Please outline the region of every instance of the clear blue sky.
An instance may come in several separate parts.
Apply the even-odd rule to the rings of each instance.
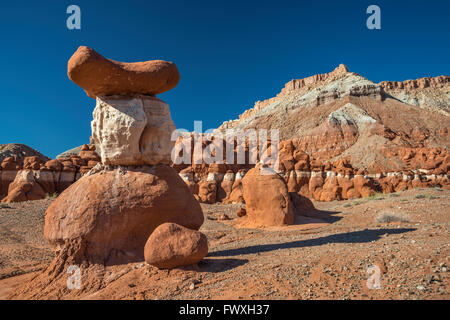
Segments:
[[[374,81],[415,79],[420,77],[450,74],[450,1],[367,1],[363,0],[345,1],[267,1],[261,0],[191,1],[95,1],[91,0],[53,1],[3,1],[0,9],[1,73],[0,79],[1,101],[0,143],[24,143],[52,157],[68,149],[88,142],[90,134],[90,123],[95,102],[66,77],[67,61],[79,45],[88,45],[106,57],[127,62],[160,59],[176,62],[181,75],[179,86],[159,96],[170,104],[173,119],[177,127],[193,130],[193,120],[203,120],[204,129],[216,127],[226,120],[235,118],[256,101],[274,96],[289,80],[330,71],[340,63],[348,65],[349,69]],[[70,31],[66,27],[66,7],[75,3],[81,7],[81,30]],[[367,30],[366,25],[366,9],[372,3],[381,7],[381,30]]]

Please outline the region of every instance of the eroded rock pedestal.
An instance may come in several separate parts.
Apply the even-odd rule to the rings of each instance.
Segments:
[[[286,183],[279,175],[270,169],[261,167],[261,164],[258,164],[246,174],[242,181],[243,191],[243,195],[246,205],[247,219],[257,227],[290,225],[294,223],[294,207],[290,197]]]
[[[93,263],[113,264],[124,263],[134,261],[143,261],[145,243],[154,229],[163,223],[170,222],[178,224],[191,229],[198,230],[203,222],[203,214],[200,206],[175,170],[165,165],[129,167],[103,167],[99,166],[67,189],[51,204],[46,213],[44,234],[45,238],[59,250],[61,259],[67,259],[70,254],[76,264],[86,260]]]
[[[44,236],[56,248],[57,256],[50,269],[57,273],[68,263],[119,264],[144,260],[144,247],[147,242],[146,253],[153,249],[156,253],[164,250],[150,246],[166,246],[161,241],[147,243],[148,238],[159,225],[166,223],[175,224],[176,228],[187,228],[197,235],[204,218],[200,205],[177,172],[169,166],[173,144],[171,137],[174,127],[168,104],[152,95],[168,90],[176,85],[179,79],[178,71],[172,63],[161,61],[153,61],[131,64],[115,62],[104,58],[91,49],[82,46],[69,61],[68,73],[70,78],[85,89],[88,95],[96,98],[96,106],[93,113],[92,130],[92,139],[97,148],[102,162],[61,194],[51,205],[46,212]],[[195,250],[191,253],[183,251],[185,259],[172,261],[163,266],[173,268],[188,262],[195,263],[202,259],[207,252],[207,246],[202,248],[200,256]],[[164,239],[182,251],[183,243],[178,242],[177,234],[168,233]]]

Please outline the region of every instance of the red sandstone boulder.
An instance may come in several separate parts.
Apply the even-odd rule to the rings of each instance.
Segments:
[[[94,98],[98,96],[143,94],[146,95],[154,95],[162,93],[173,88],[178,84],[180,77],[177,67],[171,62],[159,60],[145,61],[147,62],[124,63],[106,59],[94,50],[85,46],[80,46],[68,62],[68,77],[74,82],[85,90],[88,96]]]
[[[38,170],[42,167],[41,166],[43,163],[39,157],[35,156],[30,156],[32,157],[25,157],[24,159],[23,168],[25,169]]]
[[[50,160],[45,163],[45,167],[47,170],[54,171],[60,171],[62,170],[63,166],[60,161],[56,160]]]
[[[1,165],[0,165],[3,170],[19,170],[21,169],[23,164],[20,161],[20,160],[14,157],[7,157],[2,161]]]
[[[314,199],[316,200],[320,200],[322,189],[324,182],[324,180],[321,174],[322,173],[314,173],[316,174],[312,175],[309,181],[309,192]]]
[[[233,183],[231,188],[231,192],[229,194],[223,201],[223,203],[244,203],[242,184],[242,178],[245,174],[244,170],[239,170],[235,175]],[[225,176],[224,179],[225,181]]]
[[[339,177],[337,178],[338,184],[341,188],[341,194],[343,199],[347,199],[358,198],[360,197],[359,193],[354,189],[354,186],[353,181],[345,177]]]
[[[331,176],[326,179],[322,189],[322,192],[320,196],[320,201],[326,201],[341,200],[342,198],[342,187],[340,187],[338,183],[338,179],[334,176]]]
[[[101,159],[99,155],[94,151],[88,150],[84,150],[86,151],[80,151],[79,155],[79,159],[80,158],[86,161],[90,161],[101,162]]]
[[[244,208],[239,208],[236,213],[237,216],[240,217],[246,216],[247,212],[246,214],[246,209]]]
[[[217,190],[217,182],[215,181],[202,181],[198,183],[199,189],[198,193],[199,201],[202,203],[212,204],[216,202]]]
[[[285,182],[277,173],[265,174],[268,168],[262,168],[261,164],[258,164],[246,174],[242,180],[243,191],[243,195],[246,205],[246,210],[248,219],[257,226],[274,226],[289,225],[294,223],[294,210],[287,187]]]
[[[369,180],[360,175],[356,175],[353,179],[353,182],[355,190],[363,197],[367,197],[372,195],[375,194],[375,188],[372,182]]]
[[[19,202],[35,200],[45,199],[47,193],[44,189],[36,180],[35,176],[31,170],[20,170],[17,174],[13,182],[9,184],[7,197],[3,198],[1,202],[6,203]]]
[[[145,261],[151,265],[161,269],[170,269],[178,267],[196,264],[204,258],[208,252],[208,244],[206,236],[202,233],[198,231],[189,229],[174,223],[164,223],[157,227],[149,237],[145,245],[144,251]]]
[[[159,166],[127,167],[111,170],[107,169],[84,176],[66,190],[51,204],[46,213],[45,220],[44,235],[45,239],[58,248],[59,255],[57,260],[65,261],[70,257],[78,263],[82,261],[110,264],[125,263],[133,261],[142,261],[144,257],[144,246],[149,236],[155,228],[164,223],[171,222],[193,229],[199,229],[203,222],[203,216],[202,209],[178,174],[169,166]]]

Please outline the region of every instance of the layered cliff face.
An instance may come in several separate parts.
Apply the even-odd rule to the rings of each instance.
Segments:
[[[440,76],[433,78],[427,77],[415,80],[407,80],[402,82],[388,81],[379,82],[379,84],[387,94],[398,100],[407,104],[415,106],[428,110],[440,113],[443,115],[450,116],[450,106],[449,102],[450,98],[450,77],[446,76]]]
[[[238,119],[225,122],[218,129],[231,133],[248,129],[278,129],[281,142],[279,146],[279,173],[287,183],[288,190],[295,203],[298,196],[323,201],[366,197],[378,192],[388,193],[418,187],[432,186],[449,188],[450,154],[449,126],[450,86],[449,77],[444,76],[399,82],[382,82],[377,84],[355,73],[349,72],[347,66],[341,65],[334,71],[288,82],[276,97],[256,102],[254,107],[242,113]],[[227,163],[223,165],[198,165],[182,167],[180,174],[200,201],[210,203],[218,201],[227,202],[243,202],[241,180],[252,166],[248,163],[241,165]]]
[[[342,158],[349,159],[354,167],[366,169],[373,172],[400,170],[406,168],[401,162],[389,161],[380,150],[396,148],[401,146],[416,148],[442,148],[447,149],[450,145],[448,130],[450,126],[450,77],[444,76],[399,82],[383,82],[376,84],[355,73],[349,72],[347,66],[341,65],[334,71],[288,82],[276,97],[266,100],[256,102],[255,106],[241,114],[237,120],[224,122],[219,129],[278,129],[282,140],[293,140],[296,148],[305,152],[314,159],[324,162],[338,160]]]

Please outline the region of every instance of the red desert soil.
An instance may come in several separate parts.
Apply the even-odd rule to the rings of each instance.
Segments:
[[[274,229],[249,229],[232,227],[242,225],[235,213],[239,205],[202,205],[206,218],[201,230],[208,237],[210,253],[198,266],[171,270],[159,270],[142,262],[108,267],[98,266],[82,267],[82,289],[68,290],[66,284],[69,274],[63,273],[50,283],[44,283],[39,277],[52,258],[53,253],[42,238],[44,211],[52,200],[44,200],[14,204],[0,210],[0,294],[0,299],[449,299],[450,267],[449,215],[450,190],[420,189],[356,200],[325,202],[313,202],[316,208],[325,212],[326,223],[306,218],[301,221],[306,224]],[[374,264],[379,266],[382,272],[380,289],[367,289],[367,267]],[[407,222],[376,222],[383,213],[405,218]],[[231,220],[223,220],[223,214],[228,215]]]

